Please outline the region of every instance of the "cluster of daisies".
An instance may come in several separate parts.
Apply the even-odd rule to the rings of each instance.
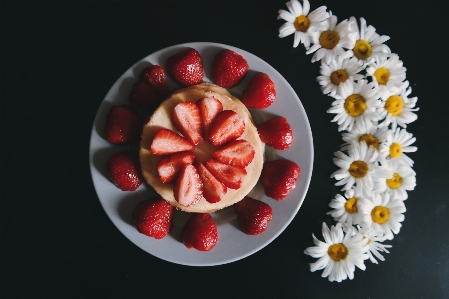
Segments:
[[[406,71],[401,60],[383,43],[389,40],[388,36],[377,34],[374,26],[368,26],[365,20],[361,17],[359,24],[354,17],[338,22],[336,18],[324,5],[310,12],[309,0],[303,0],[302,4],[296,0],[292,0],[286,3],[288,10],[279,10],[278,18],[287,21],[279,28],[279,38],[294,35],[294,48],[302,43],[306,49],[306,54],[313,54],[312,62],[321,61],[320,75],[317,79],[323,93],[328,95],[334,99],[328,112],[336,115],[332,121],[338,123],[338,131],[342,133],[343,144],[340,151],[335,152],[334,164],[340,168],[330,176],[338,181],[335,185],[341,186],[343,194],[337,194],[329,205],[333,210],[328,212],[337,223],[329,228],[324,222],[322,229],[324,242],[319,240],[313,235],[314,246],[306,249],[304,253],[319,259],[310,265],[312,271],[324,269],[322,275],[332,281],[340,282],[348,278],[353,280],[355,266],[363,270],[367,259],[376,264],[385,259],[380,252],[388,252],[387,248],[392,246],[381,243],[392,238],[399,233],[406,209],[403,202],[408,198],[407,191],[413,190],[416,184],[416,175],[412,168],[413,160],[405,154],[417,151],[417,147],[411,145],[416,141],[412,134],[406,131],[407,124],[416,120],[416,97],[410,97],[411,89],[405,75]]]

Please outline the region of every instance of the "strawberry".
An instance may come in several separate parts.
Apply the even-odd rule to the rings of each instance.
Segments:
[[[181,152],[172,154],[161,159],[157,164],[157,168],[160,179],[162,183],[173,183],[175,180],[178,174],[184,165],[188,164],[192,164],[195,160],[195,156],[194,156],[193,152],[185,151],[187,152]]]
[[[203,138],[207,140],[210,127],[213,122],[218,114],[223,111],[223,106],[221,102],[217,99],[213,97],[205,97],[207,98],[202,98],[195,103],[199,108],[202,121],[202,128]]]
[[[277,200],[281,200],[285,199],[288,193],[295,188],[297,179],[300,175],[300,168],[295,162],[288,160],[280,159],[282,160],[275,160],[265,163],[262,170],[260,178],[264,189],[267,196]]]
[[[264,73],[258,73],[249,83],[240,100],[249,108],[253,108],[262,109],[269,107],[274,101],[276,96],[276,92],[274,83],[268,75]]]
[[[272,218],[272,208],[267,204],[261,201],[245,196],[242,200],[234,204],[234,208],[236,213],[238,223],[240,228],[245,234],[250,235],[256,235],[261,233],[265,231],[268,225],[268,223]]]
[[[200,55],[198,51],[192,48],[186,48],[173,55],[168,58],[167,63],[167,70],[170,75],[180,84],[184,86],[188,86],[198,84],[203,82],[204,73],[203,68],[202,60]]]
[[[209,251],[217,244],[218,240],[218,231],[214,221],[212,217],[209,213],[194,213],[189,219],[183,228],[181,235],[182,241],[184,245],[188,248],[193,248],[200,251]]]
[[[108,112],[106,117],[107,121],[103,131],[106,140],[113,144],[126,144],[137,141],[139,140],[143,129],[143,123],[142,118],[134,109],[127,105],[124,104],[119,106],[113,105]]]
[[[203,191],[203,184],[199,175],[198,171],[194,165],[190,164],[185,164],[182,168],[177,178],[173,189],[174,195],[175,200],[180,204],[186,206],[192,205],[199,201],[202,197]]]
[[[149,200],[145,200],[139,203],[134,209],[132,214],[135,226],[139,232],[147,236],[152,237],[156,239],[161,239],[165,237],[169,231],[172,225],[173,207],[167,202],[163,199],[151,199]]]
[[[232,88],[238,85],[242,80],[245,76],[247,72],[249,67],[247,62],[242,55],[240,55],[233,51],[225,49],[221,51],[215,56],[212,69],[212,78],[215,83],[220,86],[226,88]]]
[[[155,135],[152,142],[150,149],[151,153],[155,155],[167,155],[172,154],[177,152],[188,151],[193,151],[195,148],[195,144],[178,134],[168,129],[160,129]]]
[[[293,133],[291,127],[286,118],[282,117],[276,117],[264,123],[263,123],[257,127],[258,133],[262,141],[275,149],[280,150],[287,150],[292,143],[294,138]]]
[[[152,111],[157,108],[157,107],[161,102],[161,98],[151,86],[144,82],[138,81],[133,85],[128,97],[128,101],[133,105],[138,108],[147,111]]]
[[[198,161],[196,165],[201,179],[203,183],[203,197],[210,203],[215,203],[220,201],[223,196],[227,193],[227,187],[214,177],[206,167],[202,163]]]
[[[139,157],[137,153],[132,153],[128,151],[125,151],[113,154],[108,160],[106,164],[106,170],[113,183],[119,188],[123,191],[134,191],[142,184],[143,180],[139,161]]]
[[[239,114],[234,111],[230,110],[225,110],[218,114],[215,120],[211,125],[208,137],[214,146],[219,146],[224,144],[229,141],[234,140],[240,137],[243,133],[245,129],[245,124],[243,118]]]
[[[173,110],[171,117],[174,125],[186,138],[196,145],[201,141],[202,137],[201,133],[202,131],[202,121],[199,108],[195,103],[188,101],[177,104]]]
[[[229,188],[234,189],[239,189],[242,185],[245,178],[247,174],[246,170],[243,168],[230,165],[222,163],[214,159],[211,159],[206,162],[206,167],[212,174],[214,176],[222,183]]]
[[[253,147],[248,141],[244,140],[235,140],[227,143],[221,148],[212,153],[213,157],[220,162],[234,166],[241,167],[245,167],[249,165],[252,161],[254,157],[255,153],[255,149]]]
[[[150,65],[145,68],[140,74],[140,81],[144,82],[151,86],[155,90],[159,96],[161,100],[168,96],[169,92],[164,71],[159,65]]]

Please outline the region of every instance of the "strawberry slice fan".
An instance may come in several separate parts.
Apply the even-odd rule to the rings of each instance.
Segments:
[[[211,266],[237,261],[261,249],[275,239],[293,219],[302,204],[310,182],[313,160],[313,145],[310,128],[304,109],[292,88],[278,72],[265,62],[248,52],[231,46],[212,43],[187,43],[160,50],[139,61],[120,77],[110,90],[98,111],[92,132],[90,153],[92,177],[100,200],[108,216],[121,232],[140,248],[157,257],[174,263],[197,266]],[[132,82],[126,98],[119,96],[119,92],[127,82]],[[210,79],[204,71],[206,67],[212,70]],[[228,244],[240,244],[230,252]],[[139,153],[133,152],[134,144],[139,144]]]

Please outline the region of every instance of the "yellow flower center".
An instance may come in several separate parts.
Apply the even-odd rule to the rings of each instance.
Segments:
[[[352,214],[358,212],[357,201],[358,201],[357,198],[353,197],[351,198],[349,198],[345,204],[345,209],[348,213]]]
[[[366,106],[365,99],[363,96],[356,94],[352,94],[346,98],[344,105],[345,110],[349,115],[354,117],[363,114],[367,107]]]
[[[402,111],[404,106],[404,103],[401,97],[396,95],[393,95],[388,98],[385,104],[385,108],[391,115],[395,116],[399,115]]]
[[[330,77],[331,81],[334,85],[339,85],[340,83],[344,83],[348,78],[349,77],[348,73],[344,70],[340,69],[333,72],[332,73]]]
[[[379,224],[382,224],[388,221],[390,214],[390,212],[388,208],[383,206],[376,206],[371,212],[371,216],[373,221]]]
[[[338,33],[334,31],[328,30],[330,31],[324,31],[320,36],[319,41],[322,47],[328,49],[332,49],[339,43],[340,39],[340,37]]]
[[[372,47],[367,41],[363,40],[357,40],[355,45],[353,49],[354,54],[357,58],[362,60],[366,59],[370,57],[372,53]]]
[[[328,254],[331,259],[335,261],[339,261],[343,259],[345,259],[348,254],[348,251],[346,246],[340,243],[338,244],[334,244],[328,247]]]
[[[367,173],[368,171],[368,167],[366,163],[363,161],[357,160],[353,162],[352,162],[349,168],[349,172],[353,177],[358,178],[364,177]]]
[[[359,139],[359,141],[363,141],[369,146],[367,147],[372,146],[376,149],[378,149],[379,144],[377,138],[374,136],[370,134],[367,134],[362,136]]]
[[[390,74],[389,70],[384,67],[379,67],[374,73],[374,75],[379,85],[386,85],[389,80]]]
[[[402,148],[400,144],[396,143],[392,143],[390,147],[390,157],[393,158],[398,158],[402,153]]]
[[[395,173],[394,173],[392,178],[386,180],[387,185],[392,189],[395,189],[400,187],[402,183],[402,178],[399,174]]]
[[[301,15],[295,19],[294,24],[296,30],[302,32],[306,32],[308,29],[310,25],[310,21],[307,16]]]

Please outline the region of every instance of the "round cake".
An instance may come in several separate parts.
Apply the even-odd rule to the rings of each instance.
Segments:
[[[144,178],[155,190],[159,195],[172,205],[178,209],[186,212],[207,213],[216,211],[232,205],[242,199],[251,191],[258,181],[261,173],[264,161],[264,143],[260,140],[257,129],[247,108],[239,99],[233,96],[225,89],[211,83],[202,83],[191,86],[178,90],[171,95],[158,107],[144,126],[140,146],[140,161]],[[179,133],[172,121],[171,115],[173,110],[178,103],[189,101],[194,102],[207,97],[213,97],[219,100],[223,106],[223,110],[231,110],[239,114],[243,119],[245,123],[245,129],[242,135],[237,139],[242,139],[247,141],[251,144],[255,151],[254,157],[250,164],[245,168],[247,173],[242,185],[239,189],[232,189],[228,188],[227,192],[219,202],[213,203],[209,203],[204,197],[194,204],[187,206],[179,204],[175,199],[173,190],[174,184],[162,183],[158,175],[157,164],[164,156],[155,155],[151,153],[150,149],[154,136],[159,130],[164,128]],[[205,163],[212,157],[212,153],[218,148],[213,146],[211,142],[203,139],[199,142],[194,151],[195,156],[198,161]]]

